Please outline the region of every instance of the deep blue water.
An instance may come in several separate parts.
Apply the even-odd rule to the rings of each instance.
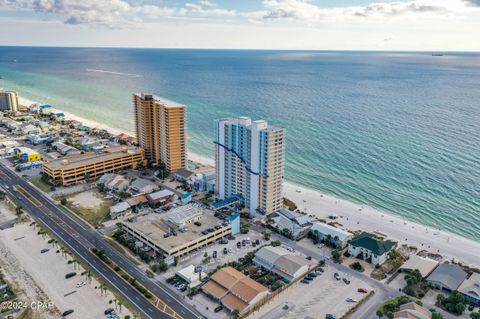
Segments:
[[[375,207],[415,221],[457,233],[480,241],[480,53],[449,53],[442,57],[432,57],[430,53],[261,51],[66,48],[36,48],[0,47],[0,87],[18,90],[23,96],[52,104],[58,108],[128,131],[133,130],[132,92],[143,91],[166,97],[188,105],[189,150],[213,158],[214,119],[241,115],[264,119],[287,128],[287,151],[286,178],[290,181],[343,198]],[[92,69],[123,73],[119,74],[91,71]]]

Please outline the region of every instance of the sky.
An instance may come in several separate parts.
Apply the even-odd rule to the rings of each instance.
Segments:
[[[0,0],[0,45],[132,47],[187,48],[343,50],[455,51],[480,51],[480,0],[247,0]]]

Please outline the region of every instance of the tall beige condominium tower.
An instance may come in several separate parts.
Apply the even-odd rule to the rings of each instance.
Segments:
[[[163,163],[169,172],[174,173],[178,170],[185,168],[187,157],[186,124],[186,106],[167,100],[158,98],[150,94],[136,93],[133,96],[137,139],[139,144],[145,151],[145,156],[147,160],[156,164]]]
[[[0,110],[3,111],[10,111],[14,112],[18,111],[18,108],[19,104],[18,99],[17,92],[11,91],[7,91],[0,89]]]

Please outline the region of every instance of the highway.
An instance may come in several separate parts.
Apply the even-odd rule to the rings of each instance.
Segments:
[[[132,262],[104,241],[101,234],[95,230],[82,224],[66,213],[50,199],[0,162],[0,180],[5,189],[24,209],[30,216],[44,225],[70,249],[73,253],[93,270],[97,276],[112,288],[119,295],[131,304],[134,310],[146,318],[157,319],[169,319],[174,318],[193,319],[202,317],[193,308],[177,299],[164,284],[152,280]],[[152,303],[91,252],[92,247],[103,250],[108,257],[128,274],[145,287],[157,298]],[[19,186],[24,189],[28,195],[27,196],[15,190]],[[32,198],[27,198],[29,194]]]

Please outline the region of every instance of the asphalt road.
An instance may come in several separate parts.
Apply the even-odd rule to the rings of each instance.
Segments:
[[[0,163],[0,181],[7,192],[15,198],[33,218],[39,221],[61,240],[106,283],[133,306],[135,310],[146,318],[159,319],[168,319],[176,316],[176,318],[192,319],[201,317],[196,311],[187,304],[178,300],[163,284],[152,280],[126,257],[122,255],[102,239],[102,235],[95,230],[80,223],[66,213],[52,201],[29,183]],[[139,292],[125,281],[114,271],[97,258],[91,251],[93,247],[106,251],[105,255],[118,265],[128,274],[144,286],[159,299],[153,303],[148,300]],[[38,207],[32,202],[15,189],[15,185],[19,185],[42,205]]]

